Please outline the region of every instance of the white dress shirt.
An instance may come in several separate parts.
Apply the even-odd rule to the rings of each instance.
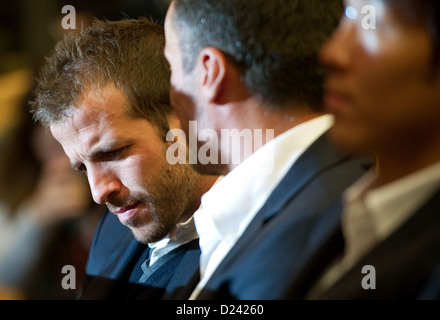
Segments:
[[[376,175],[373,171],[366,175],[348,190],[345,195],[346,207],[343,216],[342,229],[347,243],[345,257],[345,262],[349,267],[358,260],[364,253],[378,242],[386,238],[400,226],[425,202],[434,194],[440,186],[440,163],[438,163],[381,187],[370,190],[367,189],[375,179]],[[361,235],[365,220],[369,220],[368,225],[371,225],[372,241],[363,247]]]
[[[195,228],[193,216],[187,220],[187,221],[179,225],[175,235],[172,238],[168,237],[154,243],[149,243],[148,245],[151,251],[149,262],[149,266],[151,266],[159,259],[163,256],[175,249],[189,242],[198,238],[197,232]]]
[[[342,230],[346,245],[345,251],[342,260],[337,260],[325,273],[308,295],[312,299],[316,297],[335,282],[354,264],[373,247],[384,240],[410,218],[440,187],[440,163],[433,165],[381,187],[369,189],[376,178],[375,170],[368,172],[344,192],[344,210],[342,216]]]
[[[195,299],[223,259],[233,246],[271,194],[274,189],[286,174],[293,164],[308,147],[333,125],[333,117],[329,115],[324,115],[301,124],[285,132],[263,146],[218,182],[202,197],[200,209],[195,213],[194,217],[201,247],[200,268],[200,282],[189,299]]]

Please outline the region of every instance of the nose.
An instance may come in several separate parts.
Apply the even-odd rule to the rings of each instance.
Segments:
[[[350,62],[351,51],[353,47],[355,34],[356,32],[355,27],[355,23],[345,18],[343,18],[339,25],[327,41],[323,46],[320,52],[320,59],[323,64],[330,69],[334,71],[337,70],[342,70],[348,66]]]
[[[114,196],[118,194],[121,190],[121,183],[117,177],[110,172],[106,172],[96,168],[90,170],[88,167],[87,175],[93,199],[96,203],[100,204],[104,204],[110,200]]]

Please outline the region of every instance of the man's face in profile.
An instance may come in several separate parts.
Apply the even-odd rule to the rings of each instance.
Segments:
[[[381,152],[389,150],[391,146],[412,142],[416,145],[423,145],[423,141],[413,138],[438,135],[438,121],[440,117],[440,80],[438,75],[432,80],[432,43],[427,31],[422,25],[408,22],[396,13],[386,1],[347,0],[347,11],[336,31],[321,51],[321,59],[329,71],[325,86],[326,92],[325,104],[328,112],[335,114],[335,124],[331,131],[333,139],[343,146],[353,150]],[[375,28],[369,28],[364,22],[366,14],[374,14]]]
[[[72,116],[60,122],[52,124],[51,130],[55,138],[60,142],[70,159],[73,168],[87,175],[94,201],[100,204],[105,204],[119,218],[120,222],[130,228],[138,241],[145,243],[156,242],[170,233],[181,220],[190,203],[195,182],[194,174],[188,165],[170,165],[166,160],[166,150],[168,145],[160,136],[156,127],[145,119],[127,115],[127,100],[119,89],[110,84],[101,89],[88,92],[76,104]]]

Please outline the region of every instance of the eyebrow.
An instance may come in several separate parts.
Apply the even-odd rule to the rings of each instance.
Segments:
[[[88,155],[86,159],[90,161],[96,161],[104,158],[108,153],[113,151],[118,148],[119,141],[111,141],[99,146],[94,148],[90,154]],[[82,172],[81,167],[84,163],[80,162],[71,161],[70,163],[72,168],[76,171],[81,172]],[[127,145],[131,143],[126,143]]]

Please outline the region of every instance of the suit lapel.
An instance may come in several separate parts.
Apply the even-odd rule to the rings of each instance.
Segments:
[[[166,299],[175,300],[188,300],[193,292],[200,281],[200,271],[201,270],[197,269],[190,278],[188,282],[185,286],[183,286],[177,290],[173,291]]]
[[[207,285],[215,278],[216,273],[220,273],[224,270],[228,268],[230,263],[236,260],[237,258],[264,225],[271,219],[276,216],[287,203],[304,189],[319,173],[328,168],[346,160],[350,156],[336,149],[328,140],[327,136],[325,133],[307,149],[304,153],[294,164],[276,188],[244,232],[216,270]]]
[[[394,233],[364,257],[325,294],[321,299],[411,299],[415,298],[421,286],[425,283],[429,276],[440,263],[440,238],[439,234],[440,226],[440,191],[425,205]],[[367,265],[374,266],[376,273],[376,289],[364,290],[361,285],[362,278],[367,275],[362,273],[362,268]]]
[[[184,255],[172,277],[167,287],[167,292],[163,299],[174,299],[185,300],[189,298],[192,292],[197,285],[200,280],[199,265],[200,253],[200,249],[198,239],[192,241],[189,245]]]
[[[268,200],[262,208],[257,216],[261,215],[265,223],[278,213],[284,207],[287,202],[301,192],[317,176],[323,171],[346,160],[350,155],[339,150],[328,140],[327,134],[324,134],[311,145],[298,159],[270,196]]]
[[[289,280],[291,283],[283,296],[283,299],[295,300],[304,299],[311,287],[329,265],[333,262],[336,257],[342,255],[344,247],[344,240],[340,226],[341,216],[343,208],[341,199],[338,199],[322,216],[318,223],[314,228],[306,245],[305,254],[300,257],[292,272],[293,278]]]
[[[144,272],[140,271],[143,276],[139,283],[137,281],[140,277],[133,279],[133,283],[128,285],[128,298],[139,299],[169,299],[178,295],[182,288],[186,286],[190,280],[192,276],[198,268],[200,252],[197,238],[175,249],[161,257],[153,265],[148,267]],[[142,264],[148,256],[143,256],[136,267],[140,270]]]

